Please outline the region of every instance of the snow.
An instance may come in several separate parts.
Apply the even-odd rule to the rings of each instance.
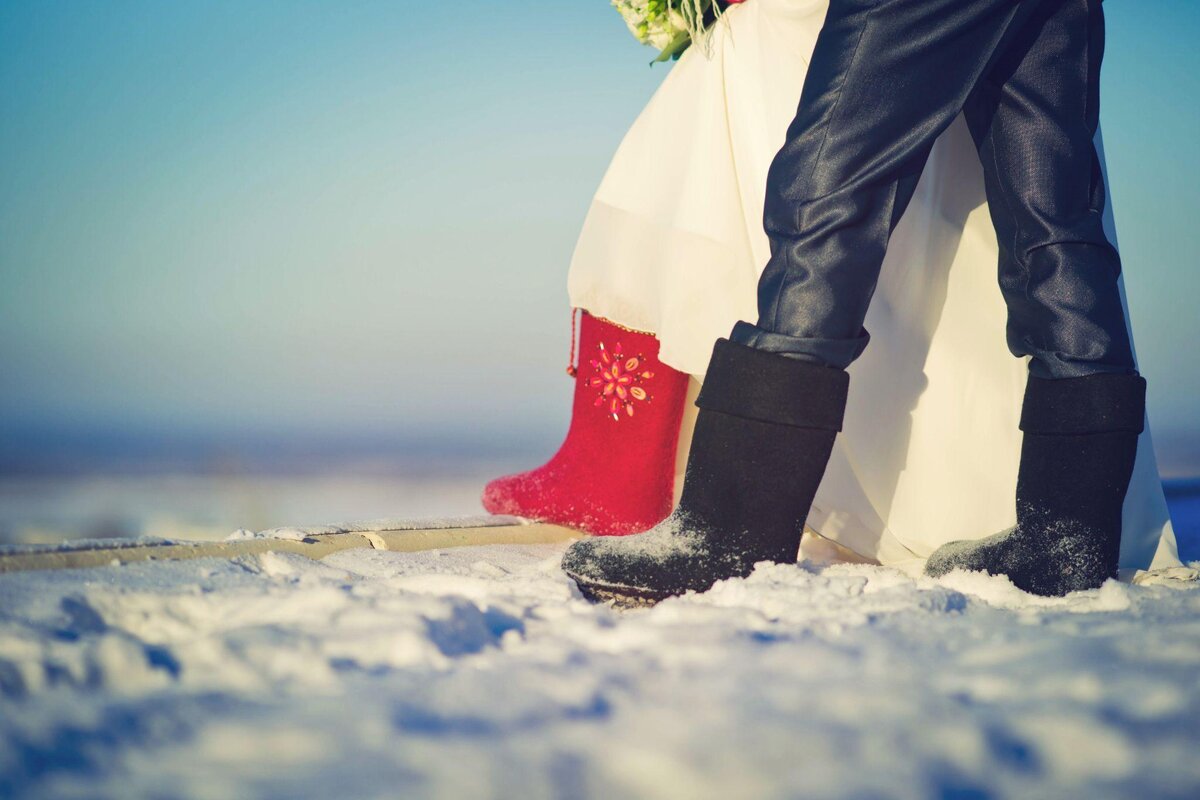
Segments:
[[[319,464],[320,470],[310,474],[208,474],[168,473],[162,474],[0,475],[0,544],[57,544],[65,539],[151,537],[174,540],[222,540],[235,528],[257,530],[293,523],[393,515],[401,509],[407,519],[480,513],[479,490],[490,477],[518,468],[515,463],[466,458],[462,463],[448,465],[441,463],[375,471],[369,463]]]
[[[868,565],[761,566],[748,580],[723,582],[704,595],[669,600],[652,609],[622,612],[584,602],[558,568],[563,545],[482,547],[411,553],[348,549],[319,562],[288,554],[0,575],[0,797],[372,798],[475,797],[565,798],[606,797],[1196,797],[1200,788],[1200,588],[1115,584],[1058,600],[1025,596],[1003,579],[959,572],[936,581]]]

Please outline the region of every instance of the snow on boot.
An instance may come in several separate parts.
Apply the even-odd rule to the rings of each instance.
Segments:
[[[510,514],[558,524],[599,535],[621,535],[647,530],[668,515],[672,507],[676,451],[689,377],[658,360],[659,342],[653,335],[630,330],[583,312],[580,333],[580,364],[577,371],[571,423],[564,443],[549,462],[535,470],[497,479],[486,485],[482,499],[485,509],[494,514]]]
[[[717,580],[748,575],[758,561],[795,562],[806,517],[843,420],[848,386],[847,373],[721,340],[717,343],[697,405],[700,409],[694,432],[680,505],[670,517],[648,532],[618,540],[585,540],[573,543],[564,556],[563,568],[589,599],[614,602],[620,606],[648,605],[672,595],[708,590]]]
[[[1131,477],[1145,410],[1145,380],[1139,376],[1101,374],[1079,378],[1052,380],[1029,378],[1020,425],[1024,435],[1017,489],[1017,527],[977,541],[952,542],[936,550],[926,564],[925,573],[936,578],[957,569],[1007,576],[1018,588],[1037,595],[1062,596],[1072,591],[1092,589],[1117,576],[1124,499]]]

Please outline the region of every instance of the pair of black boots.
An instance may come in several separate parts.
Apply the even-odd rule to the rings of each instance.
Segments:
[[[721,340],[717,343],[702,393],[681,501],[672,515],[650,531],[632,536],[586,539],[570,546],[562,565],[587,597],[624,606],[652,604],[667,597],[707,589],[721,579],[747,576],[758,562],[794,563],[804,524],[843,420],[849,381],[847,373]],[[1100,375],[1058,380],[1029,379],[1021,422],[1024,437],[1017,491],[1017,526],[983,540],[951,543],[934,552],[925,569],[933,577],[960,569],[1007,575],[1017,587],[1037,595],[1060,596],[1075,590],[1095,588],[1117,574],[1122,510],[1144,417],[1145,381],[1139,375]]]

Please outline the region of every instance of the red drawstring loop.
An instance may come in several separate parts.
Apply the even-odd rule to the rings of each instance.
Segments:
[[[566,372],[571,378],[575,378],[577,374],[576,359],[576,321],[578,308],[571,308],[571,325],[570,348],[569,360]]]

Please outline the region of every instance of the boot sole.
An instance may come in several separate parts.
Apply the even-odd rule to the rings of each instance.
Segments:
[[[663,600],[676,595],[675,593],[634,587],[597,583],[569,571],[564,572],[576,583],[585,599],[595,603],[608,604],[618,609],[625,610],[651,607]]]

